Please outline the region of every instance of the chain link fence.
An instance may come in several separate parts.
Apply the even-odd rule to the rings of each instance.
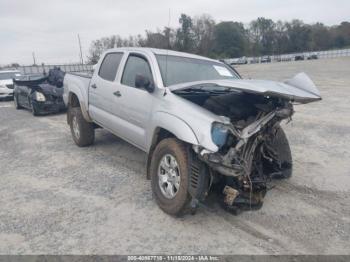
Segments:
[[[312,51],[295,53],[279,55],[273,55],[271,56],[271,60],[277,62],[283,61],[287,61],[302,60],[301,58],[304,58],[304,60],[309,59],[318,59],[333,58],[350,56],[350,49],[341,49],[337,50],[317,51]]]
[[[49,70],[54,68],[55,67],[59,67],[62,71],[69,72],[91,72],[92,70],[92,65],[82,64],[57,64],[55,65],[40,65],[26,66],[22,66],[18,67],[18,69],[21,73],[23,75],[36,75],[41,74],[48,73]]]
[[[301,60],[324,59],[330,58],[345,57],[350,57],[350,49],[336,49],[338,50],[316,51],[309,51],[294,53],[275,55],[270,55],[254,57],[247,57],[235,58],[225,59],[226,62],[230,64],[242,64],[253,63],[276,62],[283,62]]]

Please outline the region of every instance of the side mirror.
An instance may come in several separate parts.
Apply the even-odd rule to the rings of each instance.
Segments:
[[[135,87],[138,88],[143,88],[149,92],[150,93],[152,93],[154,90],[154,85],[150,80],[148,77],[141,75],[136,75],[135,80]]]

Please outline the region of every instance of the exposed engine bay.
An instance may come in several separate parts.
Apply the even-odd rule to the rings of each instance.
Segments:
[[[262,207],[263,199],[268,189],[268,182],[275,178],[287,178],[291,176],[292,170],[292,158],[287,138],[280,126],[280,122],[285,119],[289,121],[294,112],[292,101],[278,97],[266,96],[210,85],[204,85],[199,88],[192,88],[174,92],[178,95],[194,103],[223,118],[223,123],[218,122],[213,124],[212,131],[212,140],[220,149],[214,153],[199,147],[194,147],[193,160],[191,164],[190,193],[194,199],[203,200],[212,188],[217,188],[222,195],[225,208],[236,213],[241,210],[247,209],[256,209]]]

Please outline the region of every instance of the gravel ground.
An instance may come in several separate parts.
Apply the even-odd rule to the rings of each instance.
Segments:
[[[258,211],[244,212],[237,217],[225,212],[213,201],[199,209],[196,215],[176,219],[165,214],[157,206],[152,196],[150,183],[145,176],[145,154],[127,143],[103,130],[96,131],[96,144],[87,148],[78,148],[73,142],[63,114],[48,116],[34,117],[26,110],[15,111],[12,102],[0,102],[0,254],[176,254],[180,253],[193,254],[203,253],[216,254],[350,254],[349,244],[350,228],[350,120],[350,58],[241,66],[237,68],[245,77],[282,80],[302,71],[308,73],[319,88],[324,99],[320,102],[308,105],[297,106],[293,122],[284,126],[291,144],[295,167],[293,177],[289,180],[275,182],[275,188],[268,192],[263,208]]]

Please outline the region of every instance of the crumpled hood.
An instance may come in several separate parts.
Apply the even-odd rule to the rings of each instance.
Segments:
[[[190,88],[196,88],[197,85],[200,89],[200,84],[212,84],[224,87],[226,87],[245,92],[265,95],[284,98],[290,100],[301,103],[309,103],[315,101],[321,100],[320,92],[310,78],[304,73],[300,73],[291,79],[281,82],[265,80],[240,79],[220,80],[210,80],[202,81],[190,82],[169,86],[170,91],[183,90]]]
[[[59,88],[53,85],[47,84],[39,84],[37,88],[34,89],[37,89],[39,92],[39,88],[41,92],[48,95],[58,96],[62,96],[63,94],[63,88]]]

